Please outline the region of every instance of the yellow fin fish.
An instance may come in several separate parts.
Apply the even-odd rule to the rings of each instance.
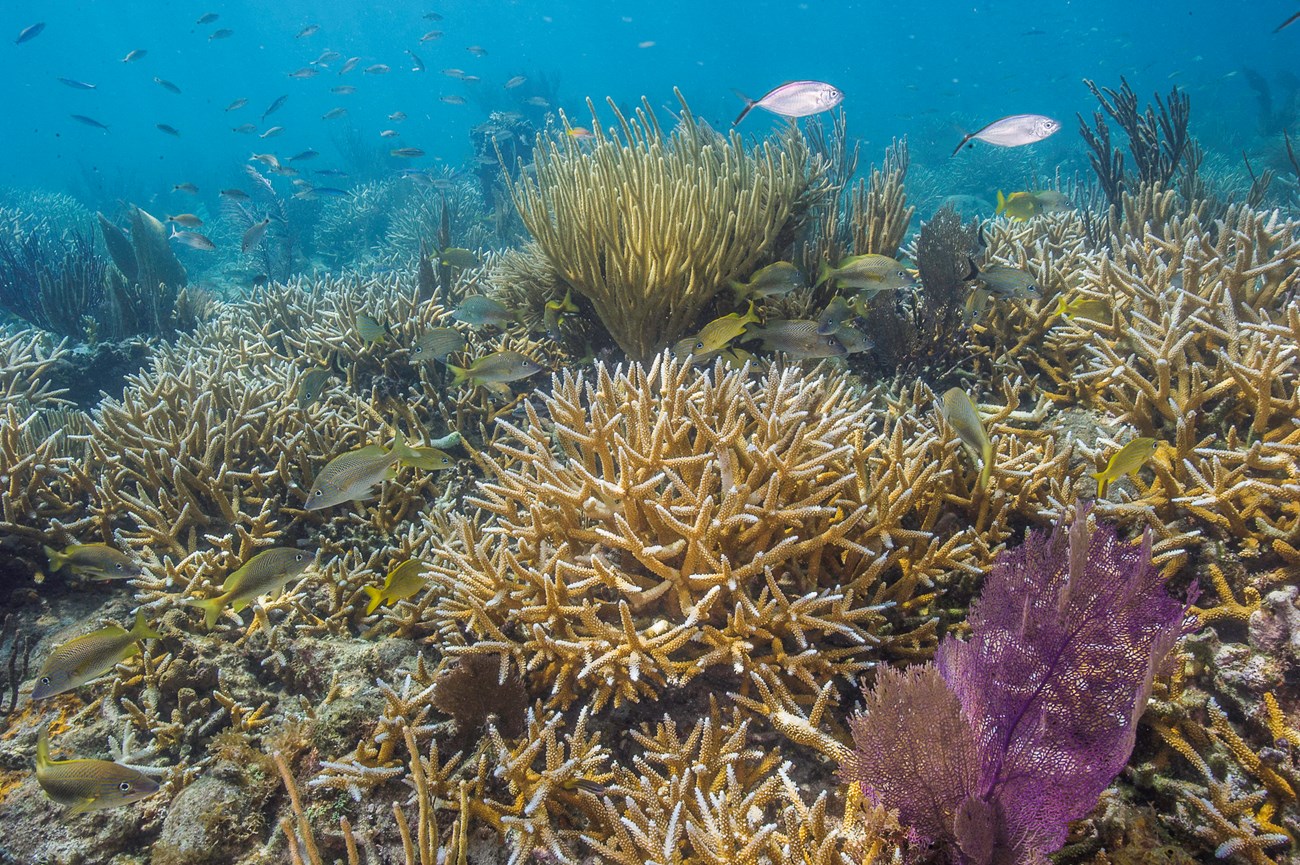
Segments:
[[[72,639],[56,647],[47,658],[39,671],[31,697],[34,702],[72,690],[106,673],[118,663],[140,652],[139,641],[148,638],[160,638],[159,634],[148,625],[141,611],[137,616],[130,632],[117,625],[111,625]]]
[[[47,726],[42,726],[38,735],[35,770],[37,782],[48,797],[55,802],[70,807],[69,814],[76,814],[126,805],[154,794],[159,790],[159,784],[134,768],[110,761],[94,759],[53,760],[50,755]]]
[[[997,204],[994,215],[1004,215],[1013,221],[1024,222],[1042,212],[1042,206],[1032,192],[1025,191],[1014,192],[1007,196],[1000,190],[997,190]]]
[[[1111,323],[1111,308],[1106,302],[1100,299],[1080,295],[1067,303],[1063,295],[1058,297],[1057,306],[1052,314],[1070,319],[1079,318],[1104,324]]]
[[[674,355],[684,358],[688,355],[706,355],[719,351],[744,333],[748,325],[758,323],[759,319],[754,311],[754,301],[750,299],[746,313],[733,312],[715,319],[705,324],[696,335],[679,341],[674,345]]]
[[[370,599],[365,612],[368,615],[372,613],[383,603],[391,603],[408,598],[428,584],[427,578],[423,576],[424,563],[418,560],[408,560],[392,569],[388,574],[382,587],[366,586],[362,589]]]
[[[229,605],[233,612],[238,613],[256,598],[280,589],[311,565],[315,557],[314,551],[281,547],[267,549],[255,555],[247,562],[227,577],[222,586],[222,595],[206,599],[187,599],[186,603],[204,610],[206,627],[212,628],[224,608]]]
[[[562,335],[559,326],[564,314],[574,314],[580,310],[571,298],[571,288],[567,288],[563,300],[553,300],[547,301],[544,307],[544,321],[546,332],[551,339],[557,342],[562,342]]]
[[[443,460],[446,455],[435,449],[413,449],[407,443],[399,432],[392,448],[386,451],[381,445],[369,445],[337,456],[330,460],[315,477],[305,508],[309,510],[318,510],[346,502],[366,499],[374,495],[374,488],[394,475],[396,463],[428,469],[449,467]]]
[[[844,258],[835,268],[823,261],[815,287],[831,280],[836,281],[841,288],[845,287],[856,290],[875,292],[912,287],[917,284],[913,274],[894,258],[877,254],[863,254]]]
[[[305,372],[300,380],[297,395],[297,403],[300,409],[306,409],[319,398],[326,384],[332,376],[331,371],[322,367],[313,367]]]
[[[355,321],[355,328],[365,343],[372,344],[382,341],[387,337],[387,329],[374,318],[366,314],[359,314]]]
[[[466,383],[472,386],[501,384],[526,378],[541,371],[543,367],[535,361],[519,352],[508,350],[499,350],[478,358],[466,368],[448,364],[448,368],[453,374],[452,386]]]
[[[43,547],[52,573],[65,568],[73,574],[94,579],[130,579],[140,576],[142,570],[135,561],[125,554],[103,543],[88,544],[72,544],[60,552],[48,546]]]
[[[763,268],[753,274],[747,283],[732,279],[729,284],[739,298],[749,298],[764,299],[784,296],[804,285],[803,275],[793,263],[786,261],[778,261]]]
[[[991,472],[993,460],[993,448],[976,405],[969,395],[961,389],[954,387],[944,393],[942,413],[945,420],[957,433],[963,444],[974,458],[980,459],[982,465],[978,482],[978,489],[984,489],[987,485]]]
[[[1135,473],[1153,456],[1158,447],[1158,441],[1150,437],[1141,437],[1134,439],[1123,446],[1111,457],[1104,470],[1090,475],[1098,481],[1098,498],[1104,497],[1110,483],[1127,475]]]

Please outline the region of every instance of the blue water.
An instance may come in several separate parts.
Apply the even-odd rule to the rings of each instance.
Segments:
[[[824,79],[845,91],[848,122],[872,159],[891,137],[909,135],[915,162],[944,160],[962,131],[1008,113],[1044,112],[1066,123],[1051,145],[1063,160],[1085,166],[1074,114],[1096,107],[1080,79],[1114,87],[1125,74],[1144,101],[1176,84],[1191,94],[1193,131],[1209,149],[1232,153],[1259,145],[1257,105],[1240,72],[1246,64],[1268,77],[1295,68],[1300,51],[1300,24],[1274,35],[1273,28],[1298,8],[1295,3],[968,2],[904,3],[766,2],[477,3],[317,2],[175,4],[146,2],[6,3],[0,19],[7,127],[0,159],[0,185],[70,191],[98,208],[121,196],[166,210],[172,185],[194,182],[205,197],[240,180],[243,164],[254,151],[290,155],[309,148],[323,154],[310,167],[352,169],[341,185],[359,180],[340,142],[352,140],[380,154],[395,146],[418,146],[428,157],[401,167],[457,165],[472,154],[468,131],[492,109],[512,110],[543,75],[558,82],[558,103],[577,124],[589,125],[583,99],[609,97],[627,107],[646,95],[655,106],[675,106],[671,88],[679,86],[697,114],[725,127],[742,106],[733,89],[755,96],[790,78]],[[362,58],[358,69],[341,76],[337,59],[307,81],[287,77],[328,50]],[[230,131],[244,122],[285,127],[283,135],[267,140]],[[755,111],[741,129],[762,134],[778,119]],[[12,44],[20,30],[39,20],[47,30],[24,45]],[[70,114],[93,116],[110,127],[108,134],[76,123]],[[258,117],[272,99],[288,94],[286,106],[263,122]],[[55,80],[60,76],[95,83],[95,91],[74,91]],[[469,85],[439,73],[450,66],[482,78]],[[136,47],[149,50],[145,59],[125,65],[120,58]],[[386,75],[366,75],[360,69],[378,62],[392,67]],[[533,81],[512,91],[502,85],[515,74]],[[427,70],[414,73],[406,48],[420,56]],[[179,96],[153,82],[155,75],[181,87]],[[328,92],[342,82],[358,89],[346,97]],[[241,111],[222,110],[236,97],[250,100]],[[228,40],[207,39],[219,27],[235,31]],[[336,106],[349,109],[341,119],[320,119]],[[422,45],[420,35],[435,28],[445,35]],[[445,105],[443,95],[465,96],[469,104]],[[321,28],[309,38],[294,38],[309,23]],[[213,24],[194,23],[206,11],[220,14]],[[400,125],[386,119],[395,110],[409,115]],[[159,132],[159,123],[179,129],[180,138]],[[379,138],[389,128],[400,130],[400,139]],[[465,50],[474,44],[487,49],[481,58]],[[445,16],[440,22],[421,18],[431,10]]]

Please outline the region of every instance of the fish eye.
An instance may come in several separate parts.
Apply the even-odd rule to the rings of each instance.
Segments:
[[[702,341],[698,341],[695,345],[695,349],[701,349],[704,347],[704,343]]]
[[[313,494],[317,497],[319,497],[323,495],[323,490],[316,490]]]
[[[118,563],[114,566],[116,570],[121,571],[123,570],[123,565],[120,563]]]
[[[414,348],[414,353],[422,353],[423,350],[422,346],[421,346],[417,344]]]
[[[304,557],[302,553],[298,553],[295,558],[296,561],[302,561]]]
[[[906,277],[906,272],[902,270],[900,270],[897,275],[901,277]]]
[[[51,679],[47,676],[43,676],[45,677],[41,677],[40,682],[41,685],[47,686],[51,684]]]
[[[132,788],[132,784],[128,781],[123,781],[118,784],[118,790],[124,793],[130,792]]]

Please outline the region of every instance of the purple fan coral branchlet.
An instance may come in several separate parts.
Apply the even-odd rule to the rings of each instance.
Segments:
[[[1166,593],[1157,569],[1151,563],[1149,538],[1138,545],[1124,544],[1109,525],[1088,528],[1087,507],[1080,505],[1070,528],[1030,534],[1020,548],[1000,554],[969,617],[971,637],[964,641],[948,636],[940,647],[935,664],[901,674],[882,674],[863,714],[851,719],[856,751],[841,769],[845,779],[860,783],[868,797],[899,811],[900,822],[914,821],[915,834],[927,838],[946,861],[976,865],[1030,861],[1063,845],[1069,821],[1086,815],[1129,758],[1154,676],[1181,634],[1186,607]],[[937,719],[908,720],[919,714],[951,709],[957,704],[966,734],[933,735],[948,722]],[[893,781],[900,760],[928,779],[909,788]],[[934,751],[918,766],[912,736],[925,736]],[[970,772],[953,770],[953,763],[974,756]],[[893,719],[886,720],[877,709],[886,706]],[[935,692],[943,684],[950,697]]]

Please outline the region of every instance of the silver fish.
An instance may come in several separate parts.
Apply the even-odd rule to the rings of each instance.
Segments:
[[[788,82],[769,91],[757,100],[751,100],[738,93],[748,104],[732,124],[737,126],[753,108],[758,107],[784,117],[804,117],[831,110],[842,102],[844,95],[839,89],[825,82],[807,80]]]
[[[173,229],[173,231],[169,238],[175,240],[181,244],[200,251],[214,251],[216,248],[215,244],[207,237],[200,233],[188,231],[182,232],[178,232]]]
[[[46,25],[44,22],[38,22],[23,29],[15,40],[14,45],[22,44],[31,40],[38,36],[45,29]]]
[[[153,79],[155,83],[167,90],[178,95],[182,93],[181,89],[175,84],[169,81],[156,76]]]
[[[976,131],[965,135],[954,150],[952,156],[957,153],[974,138],[996,146],[1007,147],[1021,146],[1042,140],[1054,134],[1061,129],[1061,123],[1053,118],[1037,114],[1019,114],[1001,118],[990,123]]]
[[[281,108],[289,98],[287,94],[276,98],[263,113],[261,116],[261,120],[265,120],[270,115]]]
[[[241,242],[241,248],[243,253],[247,254],[258,246],[268,230],[270,223],[270,216],[268,215],[260,222],[253,225],[244,232]]]
[[[81,90],[93,90],[97,89],[97,85],[84,82],[78,80],[60,77],[57,80],[61,83],[71,88]]]

